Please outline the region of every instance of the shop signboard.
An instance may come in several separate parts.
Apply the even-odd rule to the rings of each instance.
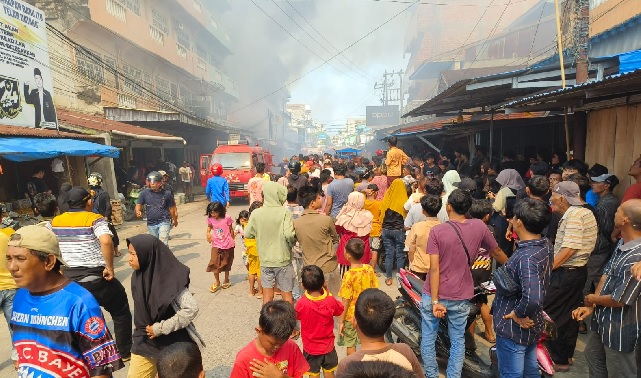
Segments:
[[[366,124],[368,127],[387,126],[396,126],[399,122],[399,118],[400,114],[398,105],[391,105],[387,106],[366,106]]]
[[[50,67],[48,51],[46,22],[44,12],[23,1],[15,0],[0,0],[0,124],[12,126],[18,126],[34,128],[58,128],[57,116],[53,100],[53,80]]]

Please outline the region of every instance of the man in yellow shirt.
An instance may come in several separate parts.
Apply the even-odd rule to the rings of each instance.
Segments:
[[[13,278],[7,268],[6,254],[8,249],[9,236],[15,231],[10,228],[0,229],[0,307],[2,308],[7,325],[9,325],[12,311],[14,297],[17,290],[17,286]],[[17,367],[18,356],[16,350],[12,346],[11,355],[11,359],[16,367]],[[11,334],[11,327],[9,327],[10,332]],[[10,339],[8,343],[12,343]]]
[[[402,171],[402,166],[409,161],[409,157],[400,149],[396,147],[398,141],[396,137],[392,136],[388,138],[388,144],[390,148],[387,154],[386,158],[385,163],[387,167],[387,172],[388,186],[396,179],[401,177]]]

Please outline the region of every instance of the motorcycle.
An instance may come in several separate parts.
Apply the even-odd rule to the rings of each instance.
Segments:
[[[399,342],[408,344],[420,361],[421,357],[420,347],[421,343],[421,314],[420,309],[422,298],[422,293],[425,282],[412,273],[404,269],[400,269],[398,276],[398,288],[401,295],[396,301],[396,312],[392,323],[385,336],[387,342],[394,343]],[[462,374],[467,377],[489,377],[492,373],[491,366],[484,362],[475,352],[466,348]],[[451,346],[446,319],[442,319],[439,324],[435,345],[437,357],[448,360]],[[471,306],[466,327],[466,331],[481,312],[476,306]],[[478,293],[488,293],[485,289],[477,288]]]
[[[119,198],[122,204],[123,217],[125,221],[131,221],[135,220],[136,216],[135,209],[138,198],[143,189],[138,185],[132,182],[128,182],[130,188],[128,196],[126,197],[121,193],[119,193]],[[144,214],[144,205],[142,210]]]
[[[11,228],[16,231],[20,228],[25,226],[32,225],[40,224],[40,220],[29,215],[21,215],[12,211],[7,214],[7,216],[3,218],[0,224],[0,228]]]
[[[540,372],[542,377],[555,375],[554,363],[545,345],[545,341],[555,339],[557,336],[557,329],[552,319],[544,311],[543,314],[545,325],[543,333],[537,342],[536,349],[537,360]],[[496,346],[492,346],[489,351],[491,362],[492,370],[497,377],[499,376],[498,371],[498,358],[496,350]]]

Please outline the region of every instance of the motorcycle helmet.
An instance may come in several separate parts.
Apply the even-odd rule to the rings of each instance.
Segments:
[[[89,186],[92,187],[98,187],[102,185],[103,180],[102,176],[98,173],[97,172],[93,172],[88,176],[87,181]]]
[[[146,178],[147,182],[151,183],[162,182],[163,180],[163,176],[157,171],[153,171],[149,173]]]
[[[210,168],[211,175],[218,176],[222,175],[223,171],[223,168],[221,164],[217,163],[214,163]]]
[[[288,164],[288,168],[292,174],[299,174],[301,170],[301,163],[298,161],[292,161]]]

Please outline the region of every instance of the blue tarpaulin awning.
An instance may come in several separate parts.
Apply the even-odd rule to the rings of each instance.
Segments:
[[[42,159],[54,158],[60,156],[95,156],[116,158],[119,157],[119,149],[115,147],[103,145],[86,141],[80,140],[60,138],[38,138],[6,137],[0,139],[0,156],[5,159],[12,161],[21,162]]]

